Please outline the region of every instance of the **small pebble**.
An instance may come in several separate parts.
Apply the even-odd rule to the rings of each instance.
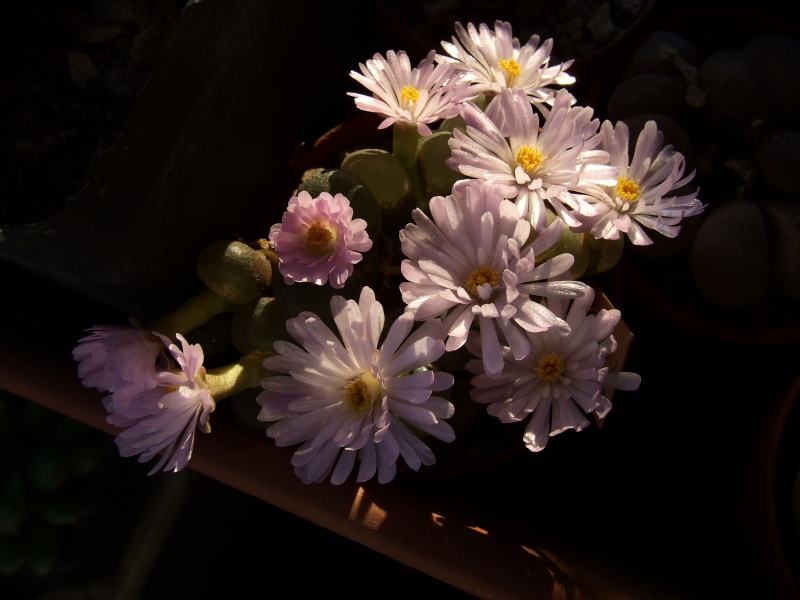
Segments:
[[[758,80],[758,72],[759,66],[741,51],[728,49],[717,52],[705,60],[701,66],[698,73],[700,86],[706,91],[705,107],[706,113],[714,124],[726,132],[732,127],[740,129],[756,118],[764,103],[764,99]]]
[[[685,97],[686,87],[684,82],[681,78],[667,74],[649,73],[635,76],[622,82],[611,94],[608,104],[608,115],[614,119],[620,119],[641,113],[659,113],[674,116],[681,116],[687,109]]]
[[[773,264],[776,283],[779,290],[786,296],[793,299],[800,299],[800,198],[782,200],[766,199],[760,204],[764,212],[772,245],[771,260]]]
[[[648,73],[666,73],[680,76],[680,71],[676,66],[674,60],[664,56],[664,49],[673,51],[683,60],[690,65],[697,65],[700,61],[699,53],[693,44],[686,38],[678,33],[663,30],[652,32],[646,36],[632,54],[624,70],[625,75],[629,77],[637,74]]]
[[[788,130],[780,130],[767,135],[757,143],[755,151],[755,161],[761,178],[765,185],[772,190],[779,193],[796,194],[800,193],[800,133]]]

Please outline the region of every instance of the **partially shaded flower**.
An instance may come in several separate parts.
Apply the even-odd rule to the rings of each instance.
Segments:
[[[549,299],[545,302],[557,315],[565,319],[571,326],[570,333],[556,330],[528,335],[532,350],[523,360],[517,360],[507,348],[504,352],[505,367],[501,377],[494,377],[486,373],[480,360],[469,361],[468,368],[473,374],[471,397],[476,401],[487,405],[487,412],[505,423],[517,422],[531,417],[522,438],[527,448],[535,452],[544,449],[549,437],[570,429],[580,431],[590,424],[585,415],[594,414],[601,418],[607,416],[612,404],[603,394],[603,387],[625,390],[637,390],[641,380],[637,374],[626,372],[610,372],[607,366],[608,359],[618,348],[612,332],[621,317],[618,310],[601,310],[595,315],[587,314],[595,295],[591,288],[584,296],[571,302],[563,299]],[[469,348],[478,355],[481,348],[476,340],[470,340]]]
[[[356,106],[362,110],[377,113],[385,117],[378,128],[386,128],[397,122],[415,125],[421,135],[430,135],[431,131],[428,125],[436,121],[457,115],[460,104],[474,97],[476,93],[451,64],[434,64],[435,51],[431,51],[418,67],[412,69],[406,52],[388,51],[385,59],[380,53],[359,66],[361,73],[352,70],[349,75],[372,92],[373,96],[349,92],[355,99]]]
[[[384,310],[369,287],[363,287],[358,303],[338,296],[331,299],[331,309],[339,335],[334,334],[315,314],[307,312],[287,321],[287,331],[300,345],[282,341],[274,343],[275,355],[263,362],[266,369],[280,374],[262,380],[264,391],[257,397],[262,409],[258,419],[279,422],[267,428],[267,435],[275,439],[278,447],[303,443],[291,458],[297,475],[306,483],[319,482],[330,476],[332,484],[341,484],[346,480],[358,461],[357,482],[367,481],[377,473],[379,482],[386,483],[394,478],[399,456],[414,470],[435,463],[435,458],[429,447],[415,436],[417,430],[448,442],[454,439],[453,429],[444,421],[453,414],[453,404],[433,394],[447,389],[454,383],[452,376],[426,367],[444,353],[442,325],[438,320],[431,320],[412,332],[413,320],[410,314],[403,314],[392,324],[381,346],[379,342],[384,326]]]
[[[540,36],[534,35],[523,45],[513,36],[510,23],[497,20],[492,31],[486,24],[481,23],[477,28],[470,22],[465,29],[459,22],[455,24],[456,35],[452,39],[452,43],[442,41],[442,46],[449,56],[437,55],[437,60],[452,64],[465,72],[465,79],[474,85],[476,91],[496,94],[505,89],[519,90],[525,93],[529,100],[537,105],[552,100],[555,94],[552,85],[570,85],[576,80],[566,72],[572,61],[557,65],[549,66],[553,42],[550,38],[540,44]]]
[[[400,266],[406,281],[399,287],[408,310],[418,320],[426,320],[450,311],[444,321],[447,335],[447,351],[453,351],[462,346],[474,321],[479,325],[483,359],[486,371],[495,376],[503,370],[501,339],[509,344],[515,357],[522,359],[531,351],[526,332],[542,332],[552,327],[569,330],[567,323],[532,297],[577,297],[585,291],[586,285],[573,281],[547,281],[568,271],[575,259],[569,254],[561,254],[540,265],[536,265],[536,255],[549,248],[559,238],[562,226],[558,220],[527,246],[531,225],[519,217],[514,203],[503,199],[492,185],[474,181],[463,181],[455,184],[452,196],[434,198],[429,202],[432,219],[417,208],[412,214],[413,222],[400,231],[401,248],[407,258]]]
[[[642,228],[652,229],[669,238],[675,238],[680,233],[680,223],[683,218],[696,215],[703,211],[704,207],[697,197],[697,191],[682,195],[669,195],[690,182],[694,176],[694,171],[684,177],[685,163],[683,155],[669,146],[663,147],[663,136],[653,121],[647,121],[637,140],[633,157],[629,164],[629,129],[625,123],[619,122],[614,126],[606,120],[601,127],[602,146],[611,156],[611,165],[619,170],[617,179],[610,185],[587,184],[585,188],[586,198],[592,203],[591,210],[583,212],[578,218],[582,223],[580,230],[589,230],[594,237],[613,240],[619,239],[620,233],[627,234],[633,244],[640,245],[652,244],[652,240]]]
[[[93,387],[104,392],[122,391],[129,388],[152,387],[156,380],[156,359],[165,350],[156,333],[132,326],[96,325],[87,330],[89,334],[80,340],[71,355],[78,363],[78,376],[85,387]]]
[[[373,244],[366,231],[367,223],[362,219],[353,219],[353,211],[347,198],[341,194],[332,195],[324,191],[314,199],[307,191],[301,191],[298,195],[291,198],[281,223],[271,226],[269,240],[279,256],[279,270],[289,284],[297,282],[312,282],[318,285],[329,283],[333,288],[342,288],[354,269],[353,265],[362,261],[362,253],[370,250]]]
[[[552,109],[540,129],[539,118],[523,93],[504,89],[485,114],[473,104],[465,104],[460,112],[467,125],[466,131],[455,130],[449,142],[452,153],[447,162],[449,167],[467,176],[490,182],[504,198],[515,199],[520,215],[528,218],[536,231],[541,232],[547,225],[545,200],[568,226],[581,225],[572,213],[588,211],[591,204],[571,192],[588,183],[607,184],[615,182],[616,170],[607,164],[608,152],[594,149],[600,141],[597,132],[599,121],[592,118],[592,108],[571,106],[573,97],[563,89],[556,95]]]
[[[141,388],[125,402],[119,402],[114,392],[103,401],[109,413],[107,419],[110,424],[125,429],[114,438],[122,456],[139,455],[139,462],[147,462],[161,452],[161,457],[149,473],[152,474],[159,470],[179,472],[189,461],[193,450],[195,430],[210,431],[209,418],[216,405],[205,381],[204,355],[200,345],[188,343],[179,333],[180,349],[167,338],[159,336],[178,368],[174,370],[161,370],[156,373],[156,383],[151,389]]]

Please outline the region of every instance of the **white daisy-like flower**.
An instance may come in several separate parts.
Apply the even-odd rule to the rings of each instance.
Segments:
[[[176,472],[184,468],[191,458],[196,430],[210,432],[209,419],[216,405],[205,379],[206,371],[203,366],[204,354],[200,345],[188,343],[182,335],[176,334],[182,348],[179,348],[166,337],[159,335],[170,355],[177,365],[177,370],[160,370],[155,374],[156,384],[150,388],[143,387],[122,403],[116,391],[104,399],[104,404],[109,414],[107,418],[108,423],[125,429],[114,439],[122,456],[139,455],[139,462],[147,462],[161,452],[161,457],[149,474],[160,470]]]
[[[545,200],[566,224],[572,227],[581,225],[572,213],[589,211],[592,204],[571,192],[588,184],[613,185],[616,180],[617,170],[606,164],[610,158],[607,152],[595,149],[600,140],[597,132],[600,120],[594,119],[591,107],[572,107],[572,96],[563,89],[556,95],[552,109],[540,129],[539,118],[522,92],[503,90],[493,105],[484,113],[470,102],[462,107],[461,114],[467,124],[466,131],[455,130],[449,142],[452,153],[447,162],[449,167],[469,177],[486,180],[495,186],[504,198],[515,199],[520,215],[528,218],[536,231],[541,232],[547,225]]]
[[[530,224],[519,216],[513,202],[502,198],[490,184],[477,181],[462,181],[455,184],[452,196],[434,198],[429,202],[432,219],[417,208],[412,214],[413,222],[400,231],[402,253],[408,258],[401,263],[402,273],[408,281],[400,284],[400,290],[408,311],[418,320],[427,320],[449,311],[444,323],[447,336],[446,349],[451,352],[464,345],[473,322],[478,322],[485,370],[492,375],[498,375],[503,369],[502,339],[509,345],[515,357],[522,359],[530,352],[531,346],[526,332],[541,332],[553,328],[569,331],[568,324],[532,297],[578,297],[588,288],[583,283],[572,281],[547,281],[568,271],[574,262],[572,254],[561,254],[538,266],[535,256],[553,245],[560,235],[562,224],[557,220],[530,244],[526,246],[530,233]]]
[[[611,165],[619,169],[618,178],[610,185],[590,184],[586,186],[587,199],[593,204],[592,210],[583,212],[578,218],[583,224],[580,230],[589,230],[594,237],[613,240],[619,239],[620,233],[627,234],[633,244],[646,245],[653,243],[643,228],[650,228],[667,237],[674,238],[679,234],[681,219],[701,213],[705,207],[697,197],[697,191],[683,195],[667,195],[687,184],[694,178],[694,171],[684,177],[685,161],[683,155],[669,146],[663,147],[663,134],[658,130],[655,121],[648,121],[637,138],[633,157],[629,164],[629,129],[625,123],[619,122],[614,126],[606,120],[601,128],[602,147],[610,154]]]
[[[527,448],[537,453],[546,446],[549,437],[570,429],[580,431],[590,424],[585,415],[594,414],[602,418],[611,410],[611,403],[603,394],[603,387],[624,390],[636,390],[640,384],[640,375],[628,372],[610,372],[606,365],[610,356],[616,351],[617,345],[612,332],[620,318],[620,311],[602,309],[596,314],[588,314],[595,293],[590,289],[585,295],[572,301],[561,299],[546,299],[549,308],[569,323],[571,331],[567,333],[556,330],[529,335],[532,350],[526,358],[518,361],[507,348],[504,352],[505,368],[501,377],[493,377],[486,373],[480,360],[469,361],[468,368],[473,374],[471,397],[477,402],[488,405],[487,412],[505,423],[517,422],[531,417],[522,438]],[[471,341],[468,346],[475,354],[480,351],[479,343]]]
[[[459,23],[455,24],[456,35],[452,39],[452,43],[442,41],[442,46],[449,56],[438,55],[437,60],[452,64],[466,73],[465,78],[472,83],[477,91],[497,94],[504,89],[521,90],[536,106],[552,100],[555,94],[552,85],[568,85],[575,82],[575,78],[565,72],[572,64],[571,60],[559,65],[548,66],[554,40],[548,39],[541,44],[538,34],[533,36],[523,45],[513,36],[510,23],[498,20],[492,30],[482,22],[477,28],[472,23],[468,23],[466,29]]]
[[[348,96],[354,96],[357,107],[368,112],[377,113],[386,117],[377,129],[388,127],[398,121],[416,126],[421,135],[431,135],[430,123],[456,116],[462,103],[475,97],[475,92],[453,65],[434,63],[435,52],[431,51],[419,65],[413,69],[406,53],[389,50],[384,57],[378,53],[364,64],[359,62],[360,73],[350,70],[350,76],[370,91],[372,96],[348,92]]]
[[[435,52],[431,51],[418,67],[412,69],[406,52],[388,51],[385,59],[380,53],[359,66],[361,73],[352,70],[349,75],[372,92],[373,96],[348,92],[355,100],[356,106],[362,110],[377,113],[385,117],[378,128],[386,128],[398,121],[416,126],[420,135],[431,135],[429,124],[439,120],[456,116],[462,103],[474,97],[476,93],[452,64],[434,64]]]
[[[384,312],[372,289],[364,286],[358,302],[337,296],[331,300],[331,309],[339,334],[335,335],[314,313],[305,312],[286,322],[287,331],[300,345],[280,340],[273,345],[276,353],[263,363],[267,370],[282,374],[262,379],[263,392],[257,398],[262,407],[259,420],[279,422],[266,429],[279,447],[303,443],[291,458],[297,475],[306,483],[319,482],[330,476],[332,484],[341,484],[346,480],[358,461],[357,482],[367,481],[377,473],[379,482],[386,483],[394,478],[399,456],[413,471],[436,462],[432,451],[409,427],[447,442],[454,440],[454,431],[444,420],[453,415],[453,404],[433,394],[447,389],[454,383],[452,375],[431,370],[428,366],[445,352],[442,324],[437,320],[428,321],[412,332],[414,321],[410,314],[404,314],[394,321],[380,347],[379,342],[384,326]]]

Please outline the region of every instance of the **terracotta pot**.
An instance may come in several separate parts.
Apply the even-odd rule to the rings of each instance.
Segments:
[[[753,559],[778,598],[800,598],[800,580],[797,571],[800,560],[800,531],[792,527],[792,486],[794,478],[800,471],[800,378],[798,378],[774,406],[762,423],[750,467],[751,495],[747,521],[751,524],[754,544]]]

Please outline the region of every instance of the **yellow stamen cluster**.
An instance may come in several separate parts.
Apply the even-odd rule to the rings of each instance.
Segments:
[[[556,353],[545,353],[539,359],[536,368],[536,376],[541,382],[550,384],[558,382],[561,378],[564,371],[564,365],[562,357]]]
[[[364,372],[349,382],[345,389],[345,403],[354,413],[361,414],[367,412],[382,395],[383,391],[379,381],[370,373]]]
[[[337,236],[336,230],[329,224],[321,221],[316,221],[311,224],[306,232],[305,248],[310,253],[317,256],[322,256],[330,253],[336,248]]]
[[[523,168],[529,175],[534,173],[541,165],[545,157],[544,153],[537,148],[525,145],[519,148],[516,155],[517,164]]]
[[[418,89],[412,86],[404,86],[400,92],[400,97],[403,102],[408,104],[412,104],[418,101],[420,96],[420,93]]]
[[[640,188],[637,182],[631,179],[625,177],[621,177],[617,179],[616,191],[617,197],[624,202],[631,203],[635,202],[640,197]]]
[[[504,72],[505,72],[507,84],[510,84],[516,76],[520,74],[521,68],[518,62],[512,58],[507,59],[499,59],[499,65]]]
[[[464,287],[473,297],[478,297],[478,287],[487,283],[494,289],[499,285],[499,272],[491,267],[485,266],[480,266],[471,271],[465,280]]]

